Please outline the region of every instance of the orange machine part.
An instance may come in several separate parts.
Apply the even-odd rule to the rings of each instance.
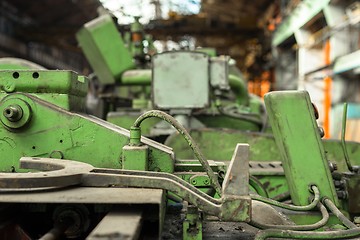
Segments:
[[[331,91],[332,79],[329,75],[324,78],[324,126],[325,138],[330,138],[330,119],[331,101]],[[327,40],[324,47],[325,57],[325,63],[327,66],[330,65],[330,42],[331,41]]]

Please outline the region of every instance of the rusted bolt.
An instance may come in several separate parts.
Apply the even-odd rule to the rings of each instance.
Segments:
[[[338,168],[336,163],[330,162],[329,163],[329,167],[331,172],[333,172],[337,170]]]
[[[10,105],[3,109],[3,114],[9,121],[14,122],[19,121],[22,117],[23,113],[22,108],[18,105]]]

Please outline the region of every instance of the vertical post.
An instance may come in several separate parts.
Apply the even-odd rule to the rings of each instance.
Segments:
[[[324,78],[324,126],[325,138],[329,138],[331,137],[330,132],[330,121],[331,101],[331,91],[332,79],[329,75]],[[327,66],[331,64],[330,57],[330,40],[327,40],[325,44],[324,50],[325,54],[325,63]]]
[[[282,91],[280,92],[273,92],[266,94],[264,100],[275,139],[283,159],[283,166],[288,183],[292,201],[297,205],[307,205],[312,195],[309,190],[311,185],[316,185],[319,189],[322,197],[328,197],[339,207],[339,202],[337,196],[322,142],[320,138],[319,130],[315,119],[314,110],[310,100],[309,94],[305,91]]]

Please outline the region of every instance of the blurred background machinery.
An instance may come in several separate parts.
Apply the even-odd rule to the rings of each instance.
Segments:
[[[0,23],[0,56],[26,59],[49,69],[71,69],[88,76],[93,70],[85,58],[75,38],[75,34],[83,25],[104,12],[103,7],[107,8],[114,14],[119,24],[118,28],[124,37],[133,28],[133,37],[140,36],[136,31],[135,16],[143,26],[144,38],[152,39],[149,53],[180,49],[213,48],[217,55],[227,55],[236,61],[236,65],[246,80],[249,91],[261,97],[270,90],[305,89],[309,91],[320,113],[320,123],[324,126],[326,138],[339,138],[338,115],[343,102],[349,102],[349,132],[346,137],[350,139],[357,139],[350,133],[358,130],[358,93],[359,64],[358,60],[359,38],[359,2],[354,0],[339,1],[335,0],[312,1],[284,0],[271,1],[267,0],[257,0],[249,4],[245,1],[218,1],[214,0],[194,1],[129,0],[124,2],[111,0],[105,1],[88,0],[84,1],[71,1],[63,0],[54,2],[42,0],[35,4],[22,0],[10,1],[2,0],[1,4]]]

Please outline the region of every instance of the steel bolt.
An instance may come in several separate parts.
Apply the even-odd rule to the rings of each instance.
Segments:
[[[207,185],[211,184],[210,183],[209,180],[205,179],[207,180],[204,180],[204,184]]]
[[[318,129],[321,139],[322,138],[325,136],[325,132],[323,128],[319,126]]]
[[[191,181],[192,185],[196,185],[197,183],[198,182],[194,179],[192,180]]]
[[[18,105],[10,105],[4,109],[3,114],[9,121],[14,122],[19,121],[22,117],[23,113],[22,108]]]
[[[329,167],[331,172],[333,172],[337,170],[338,168],[336,163],[330,162],[329,163]]]

